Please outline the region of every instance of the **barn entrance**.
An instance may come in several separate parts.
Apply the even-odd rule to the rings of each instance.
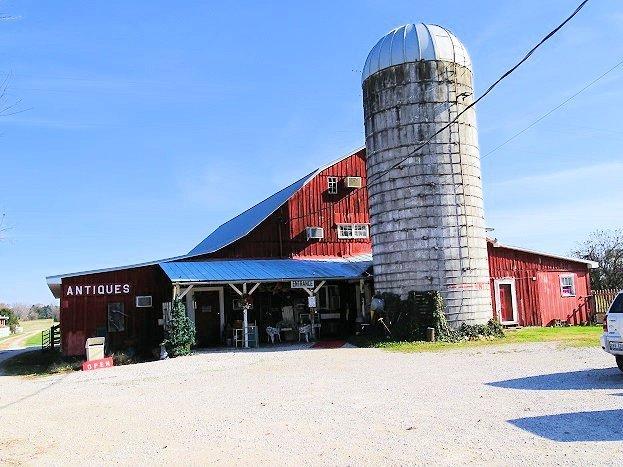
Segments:
[[[495,298],[497,315],[501,323],[505,325],[517,324],[518,322],[517,304],[515,286],[515,280],[511,278],[512,279],[503,279],[495,280]]]
[[[196,339],[198,347],[212,347],[221,345],[221,318],[220,295],[218,291],[200,291],[193,294],[195,317]]]

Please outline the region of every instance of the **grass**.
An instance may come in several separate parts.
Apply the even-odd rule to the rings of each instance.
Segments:
[[[35,375],[40,376],[69,372],[81,369],[82,361],[77,358],[63,358],[60,351],[56,350],[44,351],[34,350],[17,355],[3,362],[0,369],[7,375],[14,376],[18,375],[23,376]]]
[[[555,342],[559,343],[561,347],[600,347],[600,337],[603,332],[601,326],[572,326],[570,327],[528,327],[515,330],[507,330],[504,338],[497,339],[470,341],[464,341],[456,343],[434,342],[385,342],[371,343],[367,345],[392,351],[405,352],[426,352],[478,347],[496,345],[504,345],[522,343]]]
[[[42,340],[42,333],[41,331],[31,336],[24,342],[24,346],[41,346]]]

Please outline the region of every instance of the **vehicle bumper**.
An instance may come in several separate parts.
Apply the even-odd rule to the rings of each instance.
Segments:
[[[619,342],[617,343],[623,342],[623,336],[613,336],[605,334],[601,338],[601,346],[604,351],[613,355],[619,355],[623,356],[623,348],[620,350],[610,350],[610,342]]]

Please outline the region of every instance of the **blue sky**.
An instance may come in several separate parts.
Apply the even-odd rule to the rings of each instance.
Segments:
[[[360,72],[370,47],[391,28],[409,22],[438,23],[450,29],[466,44],[474,65],[477,92],[481,92],[576,6],[577,1],[353,1],[277,2],[65,1],[7,0],[0,2],[0,13],[14,15],[16,20],[0,22],[0,72],[11,74],[8,100],[21,99],[22,114],[0,118],[0,206],[11,228],[0,246],[0,302],[52,302],[44,279],[46,275],[140,262],[185,253],[222,222],[318,166],[363,144]],[[482,162],[487,223],[502,242],[564,254],[594,229],[620,226],[623,203],[623,119],[623,66],[566,106]],[[617,0],[592,0],[577,18],[477,107],[482,155],[623,59],[623,4]]]

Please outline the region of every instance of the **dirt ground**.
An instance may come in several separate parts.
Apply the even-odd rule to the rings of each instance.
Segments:
[[[495,464],[499,465],[554,464],[619,464],[623,458],[623,376],[614,366],[614,359],[597,348],[557,349],[556,344],[523,344],[431,353],[400,354],[377,349],[354,348],[271,351],[215,352],[160,362],[41,378],[0,377],[0,464],[187,465],[213,464],[332,465]]]

